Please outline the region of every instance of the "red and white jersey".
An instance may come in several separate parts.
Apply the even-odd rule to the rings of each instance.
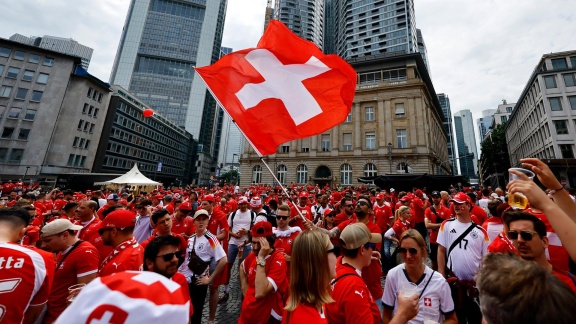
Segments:
[[[300,229],[305,228],[304,223],[300,217],[298,211],[299,210],[302,214],[305,217],[309,220],[312,220],[312,216],[311,207],[307,205],[303,207],[299,205],[295,206],[297,207],[291,206],[291,212],[290,217],[295,218],[295,221],[293,225],[302,228]]]
[[[394,218],[391,207],[386,203],[385,203],[381,206],[377,204],[374,204],[373,209],[374,210],[375,222],[380,228],[382,233],[386,231],[388,229],[390,221]]]
[[[328,324],[325,314],[325,310],[323,305],[321,312],[319,312],[314,305],[301,303],[296,308],[294,311],[290,312],[290,315],[285,309],[282,318],[282,324],[294,324],[307,323],[324,324]]]
[[[482,226],[484,228],[488,234],[489,239],[489,243],[490,245],[503,230],[504,228],[503,220],[499,217],[491,217],[483,223]]]
[[[441,224],[445,220],[449,219],[451,214],[450,210],[444,206],[440,205],[439,209],[434,206],[428,207],[425,211],[425,219],[428,219],[429,222],[435,224]],[[430,243],[437,244],[437,238],[439,229],[433,229],[429,230],[430,234]],[[434,208],[434,211],[431,209]]]
[[[43,257],[37,252],[33,250],[19,245],[8,243],[0,243],[0,322],[5,323],[21,323],[29,306],[34,306],[46,303],[50,292],[50,284],[45,261]]]
[[[569,255],[558,236],[555,232],[548,220],[546,215],[539,211],[535,211],[531,209],[526,209],[526,211],[532,214],[541,220],[546,226],[547,235],[548,241],[548,247],[545,252],[547,258],[552,265],[557,268],[565,272],[569,271]]]
[[[195,231],[194,221],[192,217],[188,216],[185,216],[182,220],[178,220],[173,214],[172,219],[172,233],[177,234],[184,234],[187,236],[191,236]]]

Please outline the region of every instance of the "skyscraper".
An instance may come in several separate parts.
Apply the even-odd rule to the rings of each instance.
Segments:
[[[489,131],[491,126],[494,119],[494,114],[496,113],[496,109],[487,109],[482,111],[482,117],[477,119],[477,124],[479,132],[479,141],[482,142]]]
[[[473,122],[471,110],[459,110],[454,116],[454,123],[458,149],[458,157],[460,168],[460,174],[469,178],[470,179],[477,179],[477,173],[478,169],[477,162],[477,148]]]
[[[30,36],[32,37],[27,37],[20,34],[14,34],[9,39],[20,43],[34,46],[61,53],[80,57],[82,67],[87,70],[93,53],[93,49],[84,45],[79,44],[76,40],[46,35],[42,37]]]
[[[446,162],[452,165],[452,169],[455,174],[458,170],[457,167],[455,145],[453,129],[453,122],[450,104],[449,96],[443,93],[438,94],[438,98],[444,117],[443,125],[447,135],[448,140],[447,144],[448,150],[448,155],[450,162]]]
[[[289,29],[299,36],[316,44],[321,49],[323,49],[324,37],[324,0],[276,0],[275,5],[274,14],[277,19],[286,24]]]

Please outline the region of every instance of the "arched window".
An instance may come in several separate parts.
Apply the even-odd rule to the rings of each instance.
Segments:
[[[307,166],[303,164],[299,164],[297,168],[297,183],[299,184],[303,184],[307,183],[307,177],[308,179],[307,170]]]
[[[364,168],[364,176],[367,177],[372,177],[377,175],[377,169],[375,164],[371,163],[367,163]]]
[[[277,177],[279,181],[281,184],[285,184],[286,183],[286,179],[287,167],[284,165],[282,164],[277,167]]]
[[[261,183],[262,181],[262,167],[259,165],[255,165],[253,168],[253,172],[252,183]]]
[[[343,164],[340,169],[341,177],[341,181],[340,181],[342,185],[351,185],[352,183],[352,169],[351,165],[347,164]]]

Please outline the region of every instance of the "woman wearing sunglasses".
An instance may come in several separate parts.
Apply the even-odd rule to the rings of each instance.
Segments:
[[[334,253],[334,247],[331,243],[329,237],[320,231],[310,230],[299,234],[294,241],[292,248],[292,261],[290,267],[290,297],[285,308],[282,323],[328,323],[325,314],[324,304],[333,302],[330,292],[330,282],[336,275],[336,256]]]
[[[337,214],[336,210],[333,210],[329,208],[327,208],[324,212],[324,214],[322,218],[319,222],[318,226],[325,229],[329,231],[336,227],[335,223],[334,221]],[[337,256],[341,254],[339,253],[340,249],[340,244],[339,239],[338,237],[334,237],[330,239],[331,243],[334,245],[335,253]]]
[[[413,227],[409,221],[412,215],[410,207],[406,206],[402,206],[396,210],[395,215],[393,226],[385,232],[384,237],[385,240],[391,241],[397,244],[399,243],[400,235],[405,231]],[[384,244],[384,254],[387,261],[386,264],[388,270],[396,265],[396,253],[394,250],[394,244]]]
[[[433,314],[437,314],[434,321],[438,323],[457,323],[457,318],[454,310],[454,306],[449,285],[443,276],[426,265],[427,252],[425,240],[417,230],[409,229],[401,234],[399,241],[399,246],[398,250],[404,262],[389,271],[386,280],[382,301],[384,308],[383,315],[384,323],[389,323],[396,312],[398,308],[398,298],[405,298],[402,293],[399,295],[401,288],[412,283],[416,285],[416,289],[419,299],[419,311],[417,316],[408,323],[424,323],[424,317],[429,320]]]

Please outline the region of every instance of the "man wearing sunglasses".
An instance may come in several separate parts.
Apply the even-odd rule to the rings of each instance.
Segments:
[[[515,211],[504,212],[504,220],[509,229],[507,236],[512,242],[522,259],[534,262],[542,267],[562,281],[567,285],[576,293],[576,279],[570,275],[568,271],[562,270],[552,265],[547,258],[546,253],[549,243],[546,226],[540,219],[530,213]]]
[[[351,198],[347,197],[346,197],[341,200],[341,213],[337,215],[336,216],[334,220],[334,225],[337,226],[341,223],[347,221],[351,219],[355,219],[354,210],[354,204]]]
[[[287,275],[289,278],[290,272],[290,268],[291,254],[292,244],[295,239],[302,231],[301,227],[294,226],[292,227],[288,225],[291,211],[289,205],[279,205],[276,217],[278,227],[273,230],[273,232],[276,236],[276,240],[274,244],[274,248],[279,252],[283,254],[288,264],[287,271],[288,269]]]
[[[163,236],[158,236],[149,242],[144,251],[144,268],[145,270],[157,273],[179,284],[182,288],[181,290],[186,300],[190,302],[190,316],[193,316],[193,308],[189,293],[188,284],[185,276],[177,271],[179,261],[182,255],[182,251],[180,247],[181,242],[178,237],[170,235],[161,235]]]

